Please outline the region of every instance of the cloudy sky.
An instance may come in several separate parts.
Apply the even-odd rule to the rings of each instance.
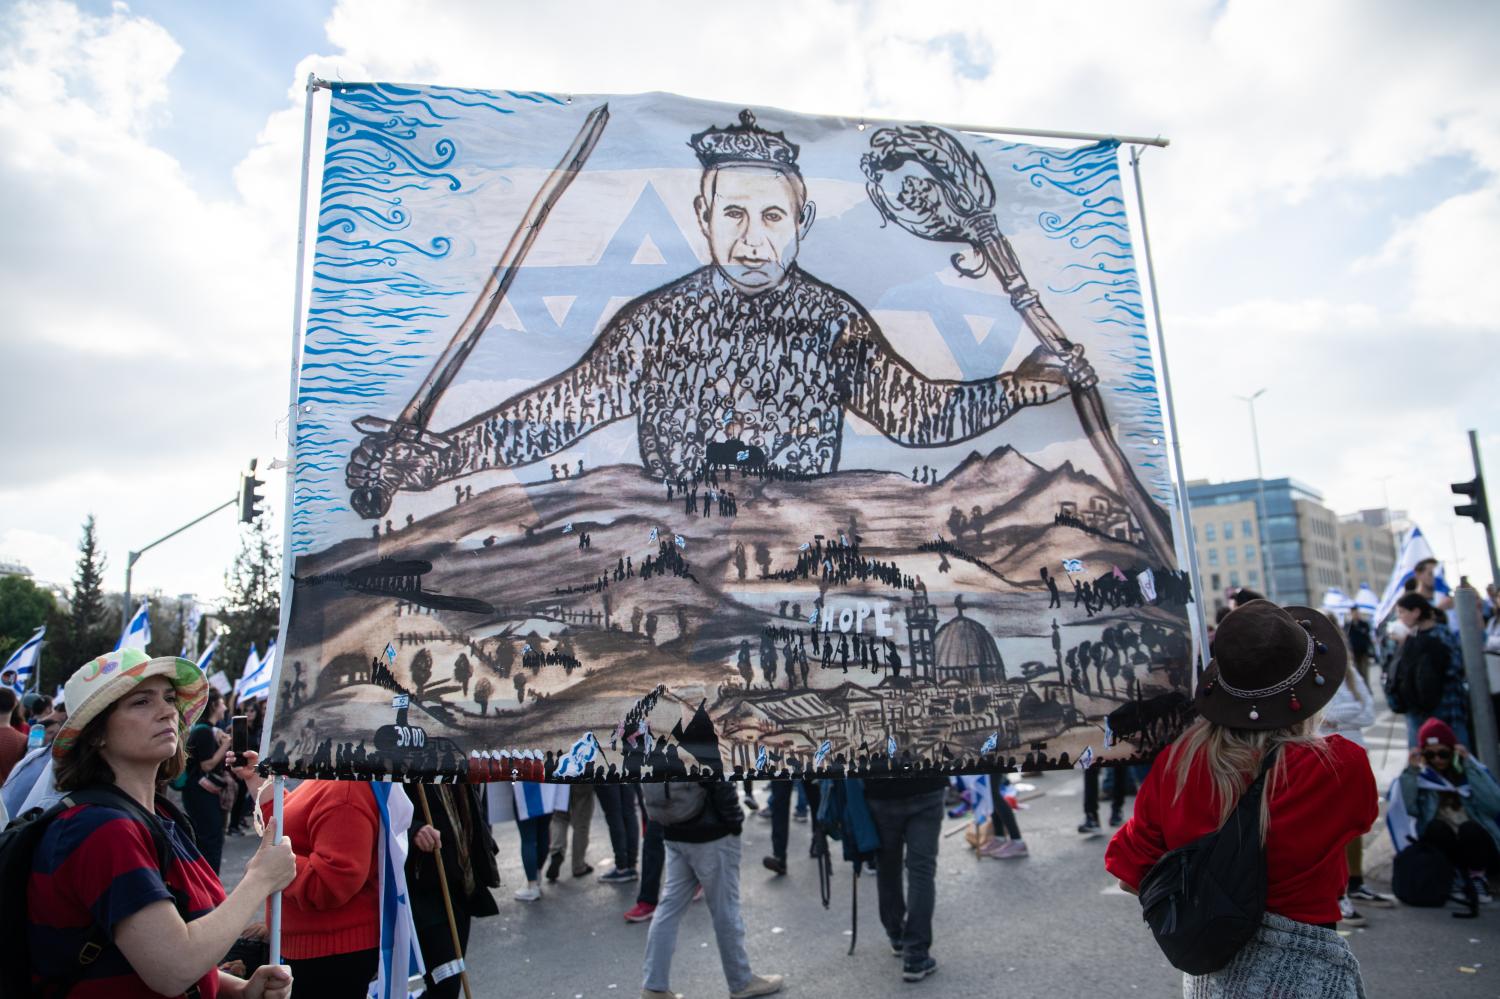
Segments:
[[[1500,283],[1490,271],[1500,228],[1500,3],[1415,4],[1366,0],[1167,0],[1146,4],[902,3],[764,0],[752,5],[576,1],[565,6],[454,0],[271,0],[238,4],[13,2],[0,7],[0,287],[4,433],[0,439],[0,552],[59,582],[70,577],[80,522],[92,510],[111,560],[110,585],[122,584],[125,554],[232,495],[243,462],[284,453],[302,94],[305,75],[582,93],[667,92],[802,111],[1170,136],[1171,147],[1146,153],[1143,170],[1187,474],[1219,480],[1254,475],[1246,408],[1234,397],[1266,387],[1259,411],[1264,470],[1313,484],[1339,512],[1389,503],[1410,510],[1444,557],[1482,578],[1483,532],[1453,517],[1447,483],[1470,474],[1465,429],[1476,426],[1500,493]],[[235,546],[235,520],[227,512],[143,558],[136,587],[215,595]]]

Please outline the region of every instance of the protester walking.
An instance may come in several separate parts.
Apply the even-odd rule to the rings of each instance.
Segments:
[[[748,999],[781,991],[782,976],[754,974],[746,949],[739,886],[743,814],[733,784],[722,778],[700,782],[679,782],[648,785],[645,802],[648,816],[662,825],[665,847],[665,883],[648,932],[643,973],[642,999],[674,999],[668,983],[680,922],[700,884],[710,912],[721,961],[731,999]]]
[[[771,781],[769,796],[769,816],[772,826],[772,853],[763,859],[763,866],[777,875],[785,875],[787,871],[788,844],[794,791],[800,788],[810,804],[812,815],[817,813],[820,797],[816,782],[800,779],[779,779]]]
[[[220,870],[225,834],[226,816],[239,792],[239,786],[229,773],[225,758],[230,749],[230,735],[219,727],[227,708],[222,693],[209,687],[207,703],[202,716],[189,732],[186,742],[187,762],[180,784],[184,810],[190,820],[201,851],[216,874]]]
[[[1362,731],[1375,723],[1375,708],[1373,695],[1351,658],[1343,678],[1323,712],[1319,733],[1325,736],[1338,735],[1365,750],[1366,766],[1370,765]],[[1363,836],[1350,839],[1344,851],[1348,870],[1346,890],[1340,897],[1340,922],[1343,926],[1355,928],[1365,925],[1368,921],[1356,906],[1363,905],[1374,908],[1390,908],[1394,904],[1389,897],[1368,887],[1363,880]]]
[[[1014,812],[1005,794],[1005,790],[1009,785],[1008,776],[1002,771],[989,774],[989,785],[991,797],[991,822],[995,835],[978,847],[977,852],[979,856],[994,859],[1020,859],[1029,856],[1029,850],[1023,838]]]
[[[461,972],[473,919],[496,916],[500,912],[489,889],[501,885],[495,856],[498,851],[488,823],[483,789],[473,784],[437,784],[423,788],[433,820],[429,825],[418,808],[408,834],[413,848],[408,852],[405,868],[413,918],[426,970],[424,995],[432,999],[457,999],[461,985]],[[441,856],[460,950],[455,952],[436,857]],[[509,790],[497,785],[497,793],[504,794]]]
[[[1352,663],[1362,680],[1368,685],[1369,677],[1369,666],[1375,650],[1374,638],[1370,623],[1365,620],[1358,607],[1350,608],[1344,630],[1352,656]]]
[[[636,806],[636,790],[633,785],[620,783],[597,784],[594,790],[607,825],[613,851],[613,866],[599,875],[598,880],[605,883],[622,883],[634,881],[640,876],[637,868],[641,828]]]
[[[570,784],[567,809],[553,813],[550,831],[550,855],[546,871],[546,881],[557,882],[571,837],[572,860],[570,873],[575,878],[585,877],[594,871],[587,861],[587,852],[590,840],[590,827],[594,812],[595,796],[593,786],[583,783]]]
[[[201,999],[287,999],[292,977],[286,967],[264,965],[247,980],[219,970],[217,965],[270,895],[292,883],[297,865],[290,842],[275,844],[269,831],[230,894],[195,846],[187,819],[158,793],[159,784],[180,774],[185,766],[182,738],[205,706],[207,683],[195,663],[175,657],[153,658],[127,647],[93,660],[71,674],[65,696],[75,710],[51,746],[59,789],[70,798],[58,806],[36,845],[25,900],[28,927],[26,953],[35,980],[72,983],[56,994],[127,996],[196,994]]]
[[[933,938],[932,921],[936,903],[935,882],[946,778],[909,776],[896,779],[867,779],[863,794],[878,832],[880,843],[877,874],[880,919],[888,937],[892,951],[903,958],[902,977],[909,982],[919,981],[935,972],[937,963],[930,953]]]
[[[1368,829],[1378,813],[1373,776],[1362,749],[1342,737],[1318,735],[1318,714],[1336,691],[1348,667],[1346,647],[1339,630],[1312,608],[1253,600],[1236,609],[1219,626],[1211,662],[1195,698],[1200,717],[1158,759],[1138,792],[1133,817],[1116,833],[1106,851],[1105,867],[1133,893],[1165,853],[1193,842],[1223,826],[1260,773],[1266,774],[1257,814],[1266,875],[1264,913],[1260,927],[1220,970],[1183,977],[1185,999],[1272,995],[1294,999],[1364,996],[1358,965],[1346,941],[1335,930],[1346,879],[1345,844]]]
[[[526,885],[512,894],[515,900],[528,903],[539,901],[542,895],[540,878],[549,853],[551,824],[555,813],[567,813],[570,786],[523,781],[517,781],[498,789],[488,799],[487,817],[490,824],[514,820],[520,834],[520,851]]]
[[[379,844],[383,834],[377,803],[368,782],[309,779],[285,794],[282,829],[293,844],[299,861],[297,877],[282,895],[282,952],[287,958],[301,995],[322,999],[362,999],[376,974],[380,941]],[[271,802],[262,804],[263,819],[271,821]]]
[[[1486,878],[1500,876],[1500,783],[1441,719],[1428,719],[1418,733],[1419,746],[1411,751],[1408,764],[1393,790],[1389,820],[1400,850],[1406,849],[1412,839],[1436,849],[1449,862],[1455,873],[1454,901],[1466,906],[1468,917],[1476,916],[1480,902],[1491,902]]]
[[[1409,633],[1403,641],[1387,686],[1392,709],[1405,714],[1409,747],[1417,747],[1417,734],[1422,724],[1430,717],[1440,718],[1452,728],[1460,742],[1467,745],[1469,740],[1467,688],[1463,667],[1442,635],[1433,605],[1419,592],[1407,592],[1396,601],[1396,616]]]

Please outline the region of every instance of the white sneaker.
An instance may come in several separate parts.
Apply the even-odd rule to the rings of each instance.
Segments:
[[[543,896],[539,887],[528,887],[516,891],[513,895],[516,900],[524,902],[534,902],[539,900]]]
[[[757,997],[770,995],[780,991],[783,984],[783,975],[769,975],[763,976],[755,975],[744,989],[730,993],[730,999],[751,999]]]

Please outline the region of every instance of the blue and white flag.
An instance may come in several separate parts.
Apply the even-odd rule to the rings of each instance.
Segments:
[[[569,751],[556,762],[555,777],[578,777],[583,775],[588,764],[593,761],[599,751],[599,744],[593,733],[589,732],[573,744]]]
[[[993,814],[993,801],[991,793],[989,774],[975,776],[961,776],[957,778],[961,787],[965,791],[971,807],[971,815],[974,825],[978,826],[989,820]]]
[[[206,676],[211,672],[213,659],[217,652],[220,640],[220,636],[216,634],[203,652],[197,663],[200,669]]]
[[[377,999],[405,999],[421,991],[420,985],[414,994],[408,984],[426,973],[416,933],[404,868],[408,850],[407,837],[414,811],[411,801],[400,784],[377,782],[370,785],[380,814],[382,833],[378,846],[380,917],[380,951],[377,975],[369,995]]]
[[[180,656],[184,658],[194,658],[197,651],[198,632],[202,621],[202,612],[195,600],[190,605],[184,621],[183,634],[183,641]]]
[[[1061,562],[1065,572],[1069,574],[1080,573],[1084,572],[1084,565],[1080,559],[1075,558],[1071,559],[1066,559]]]
[[[897,753],[897,744],[893,735],[888,735],[886,749],[888,757],[895,757]]]
[[[128,647],[146,651],[151,639],[151,633],[148,609],[149,605],[148,601],[142,601],[134,615],[125,628],[115,650]]]
[[[3,671],[15,670],[16,674],[14,689],[22,693],[33,684],[46,630],[44,626],[37,629],[35,633],[10,656],[3,667]]]
[[[1436,558],[1431,546],[1419,527],[1414,526],[1403,543],[1398,560],[1372,620],[1372,626],[1378,626],[1391,614],[1397,601],[1404,592],[1406,582],[1414,577],[1416,566],[1423,561]],[[1435,581],[1435,591],[1440,594],[1448,594],[1450,590],[1439,564]]]
[[[823,766],[824,762],[831,751],[832,745],[830,740],[825,740],[819,747],[815,754],[814,765],[814,770],[820,770]]]
[[[1076,769],[1082,770],[1086,771],[1094,764],[1094,754],[1091,746],[1085,746],[1074,765]],[[1108,732],[1106,735],[1106,742],[1108,742]]]
[[[389,663],[394,665],[397,657],[397,652],[393,644],[388,642],[386,648],[385,646],[384,654]]]
[[[241,678],[236,688],[240,700],[264,699],[268,697],[273,677],[276,652],[276,643],[273,639],[266,652],[252,671],[247,659],[247,671]],[[254,654],[254,647],[252,646],[252,657]]]
[[[998,746],[998,732],[992,732],[982,745],[980,749],[981,755],[985,755],[995,752]]]
[[[768,761],[768,749],[763,745],[758,748],[755,766],[756,771],[762,771],[766,768]]]

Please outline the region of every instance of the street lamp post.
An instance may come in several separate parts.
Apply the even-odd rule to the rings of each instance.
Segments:
[[[1266,524],[1266,504],[1263,473],[1255,409],[1255,401],[1267,391],[1262,387],[1249,396],[1235,396],[1240,400],[1246,402],[1249,410],[1257,477],[1258,502],[1257,509],[1261,551],[1266,574],[1267,594],[1271,601],[1277,601],[1277,591],[1274,573],[1274,558],[1269,542]]]

